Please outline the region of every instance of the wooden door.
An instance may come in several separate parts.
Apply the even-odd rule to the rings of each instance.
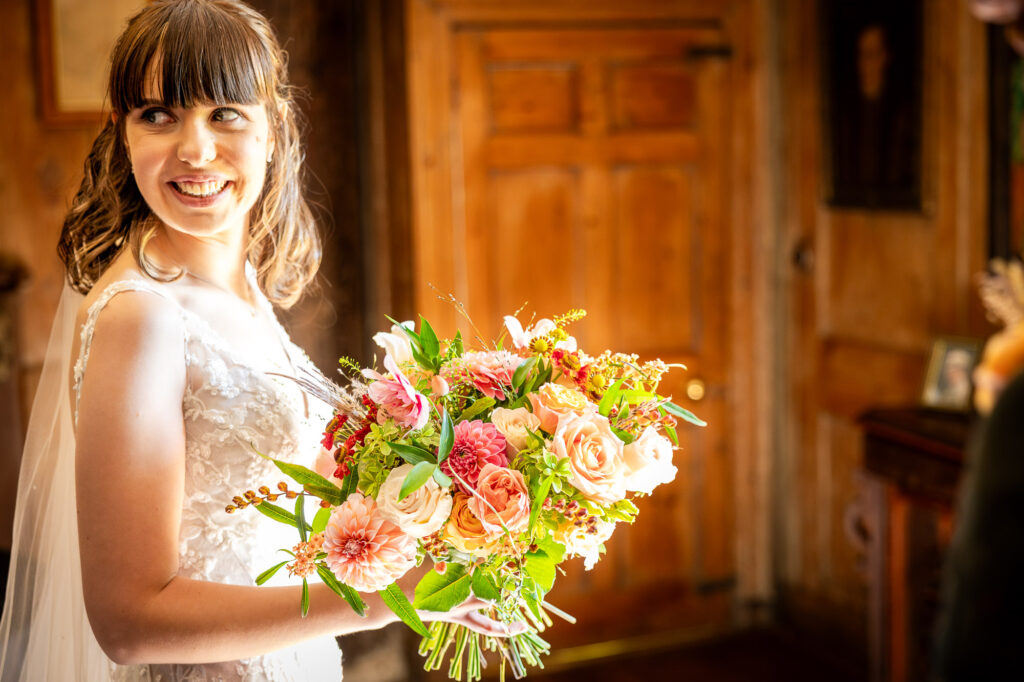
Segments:
[[[710,422],[706,429],[682,427],[676,480],[641,502],[638,523],[619,527],[602,561],[590,573],[574,560],[549,597],[551,602],[580,618],[579,627],[555,627],[550,638],[560,645],[728,624],[733,606],[735,578],[733,407],[730,368],[731,225],[724,191],[729,170],[732,104],[728,37],[716,22],[608,22],[574,17],[567,2],[558,15],[527,22],[454,22],[413,0],[408,15],[414,195],[415,306],[444,331],[475,334],[438,295],[451,293],[462,303],[485,340],[498,337],[502,316],[523,308],[543,318],[580,306],[589,316],[572,330],[583,348],[594,355],[611,348],[690,367],[670,374],[662,388]],[[704,385],[703,400],[693,403],[686,397],[686,383],[694,378]],[[439,93],[417,78],[436,84]]]

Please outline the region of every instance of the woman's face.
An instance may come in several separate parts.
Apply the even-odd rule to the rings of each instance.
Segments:
[[[137,186],[150,209],[167,227],[195,237],[224,236],[225,232],[243,235],[248,226],[249,212],[262,191],[272,142],[266,109],[263,105],[219,104],[202,104],[189,108],[166,108],[155,95],[149,102],[129,112],[125,121],[126,140]]]

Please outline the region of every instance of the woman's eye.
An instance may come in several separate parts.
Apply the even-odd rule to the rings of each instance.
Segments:
[[[227,122],[227,123],[240,121],[242,117],[240,112],[231,108],[222,107],[215,110],[213,116],[213,120],[221,122]]]
[[[151,124],[158,125],[170,122],[172,119],[171,115],[166,110],[158,108],[150,108],[142,111],[140,115],[140,119],[145,122]]]

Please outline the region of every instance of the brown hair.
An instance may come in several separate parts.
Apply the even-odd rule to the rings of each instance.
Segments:
[[[139,192],[132,173],[124,136],[125,116],[145,101],[147,78],[157,75],[164,107],[188,107],[203,103],[265,104],[274,137],[274,151],[262,192],[250,212],[248,259],[254,265],[261,288],[272,302],[287,308],[296,302],[320,265],[321,249],[312,214],[302,192],[303,151],[300,143],[292,87],[288,84],[286,57],[265,17],[238,0],[157,0],[132,17],[112,52],[108,93],[113,115],[99,133],[85,162],[84,177],[65,219],[58,247],[72,287],[86,294],[127,243],[143,271],[155,279],[167,281],[181,275],[161,271],[146,259],[144,245],[153,231],[155,218]]]

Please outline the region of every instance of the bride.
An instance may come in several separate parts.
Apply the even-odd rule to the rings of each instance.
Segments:
[[[302,158],[283,54],[265,18],[237,0],[166,0],[150,3],[129,22],[112,53],[109,96],[113,113],[86,159],[84,180],[66,218],[59,247],[68,275],[32,417],[20,481],[12,566],[0,636],[0,680],[339,680],[342,666],[334,635],[382,626],[396,619],[376,595],[366,595],[370,615],[362,619],[323,585],[311,586],[311,610],[302,618],[299,585],[254,586],[254,576],[280,559],[275,550],[295,544],[287,529],[257,513],[226,514],[231,497],[280,480],[273,466],[254,451],[311,465],[329,409],[275,374],[293,374],[313,367],[277,322],[272,305],[287,307],[297,300],[319,266],[320,246],[300,185]],[[502,627],[478,614],[481,602],[470,601],[444,616],[493,636]]]

